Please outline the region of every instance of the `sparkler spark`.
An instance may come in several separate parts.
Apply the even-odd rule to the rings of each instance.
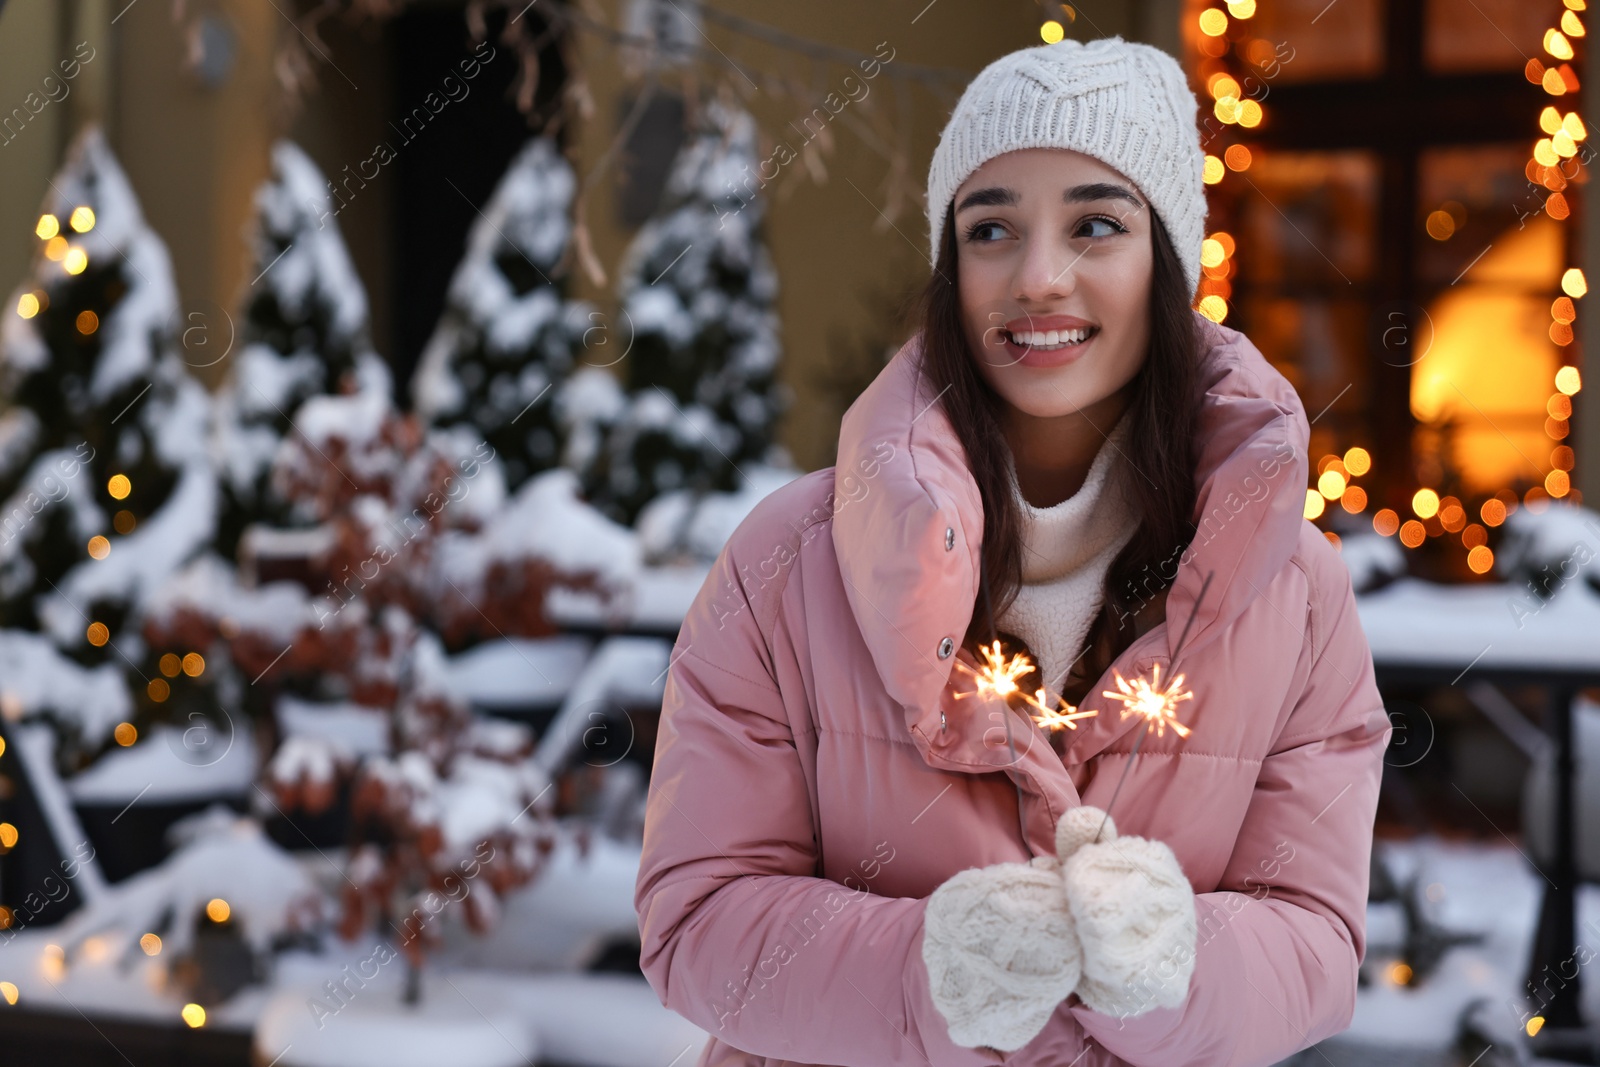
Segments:
[[[974,691],[955,694],[956,699],[975,695],[994,696],[1003,700],[1020,690],[1016,680],[1035,669],[1033,662],[1025,653],[1013,653],[1009,658],[1001,652],[1001,643],[997,637],[990,645],[979,645],[984,662],[976,671],[958,660],[956,665],[975,679]],[[1031,707],[1038,709],[1038,714],[1030,714],[1034,722],[1044,729],[1077,728],[1077,719],[1091,717],[1098,713],[1097,709],[1081,711],[1063,699],[1052,707],[1046,688],[1040,686],[1032,696],[1024,695],[1020,698]]]
[[[1177,720],[1176,705],[1180,702],[1193,699],[1194,694],[1183,687],[1184,674],[1177,674],[1163,690],[1160,684],[1160,663],[1155,663],[1148,681],[1141,675],[1130,682],[1122,677],[1119,670],[1114,673],[1117,690],[1104,690],[1101,694],[1123,703],[1122,718],[1134,714],[1143,715],[1147,726],[1153,724],[1158,737],[1163,735],[1169,725],[1179,737],[1186,738],[1193,731]]]

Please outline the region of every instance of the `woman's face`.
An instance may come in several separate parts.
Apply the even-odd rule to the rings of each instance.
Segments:
[[[1141,368],[1148,349],[1150,292],[1153,269],[1152,216],[1141,192],[1121,173],[1088,155],[1067,149],[1035,148],[1009,152],[989,160],[964,181],[954,196],[958,284],[967,343],[986,382],[1013,407],[1029,415],[1045,418],[1080,412],[1119,394]]]

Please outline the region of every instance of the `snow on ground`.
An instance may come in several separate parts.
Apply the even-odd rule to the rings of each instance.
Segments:
[[[1366,967],[1378,981],[1359,991],[1352,1027],[1327,1044],[1366,1044],[1394,1049],[1443,1050],[1454,1040],[1461,1011],[1477,997],[1491,1001],[1487,1018],[1499,1031],[1515,1031],[1538,1002],[1526,1000],[1525,974],[1545,882],[1514,845],[1457,844],[1428,837],[1409,842],[1379,842],[1399,883],[1419,872],[1436,921],[1451,929],[1485,932],[1483,944],[1454,947],[1431,977],[1414,987],[1399,986],[1387,978],[1389,964],[1397,959],[1404,926],[1398,902],[1368,905],[1368,946]],[[1600,886],[1582,886],[1578,894],[1577,937],[1591,955],[1600,954]],[[1600,980],[1592,971],[1584,973],[1583,1009],[1588,1020],[1600,1019]]]
[[[638,919],[632,903],[640,856],[640,847],[595,834],[591,840],[587,856],[581,856],[571,838],[563,834],[545,868],[532,883],[506,896],[500,923],[492,937],[475,937],[458,922],[446,923],[444,944],[434,959],[448,968],[516,971],[566,971],[589,965],[607,942],[638,938]]]
[[[1600,596],[1584,582],[1567,582],[1547,601],[1540,601],[1527,587],[1506,583],[1446,585],[1403,577],[1382,589],[1356,598],[1361,622],[1375,656],[1382,662],[1460,665],[1476,660],[1479,666],[1600,668]]]
[[[593,648],[593,640],[579,635],[563,634],[545,638],[513,638],[483,642],[450,658],[446,666],[449,690],[476,707],[484,709],[558,704],[571,689],[584,669]]]
[[[158,803],[246,795],[257,776],[259,756],[248,722],[225,720],[192,723],[188,727],[153,724],[132,747],[111,749],[88,768],[67,781],[66,788],[75,803],[113,805]]]

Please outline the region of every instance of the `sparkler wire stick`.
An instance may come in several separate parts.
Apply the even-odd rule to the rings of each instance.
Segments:
[[[991,637],[998,642],[998,631],[992,606],[988,581],[980,563],[980,584]],[[1006,705],[1003,717],[1008,747],[1011,757],[1011,765],[1015,767],[1017,759],[1010,725],[1009,702],[1002,701]],[[1013,782],[1017,793],[1019,822],[1022,832],[1023,841],[1027,842],[1026,824],[1024,816],[1024,799],[1020,783],[1013,777]]]
[[[1099,842],[1101,833],[1109,819],[1111,809],[1127,778],[1143,740],[1153,720],[1147,716],[1141,727],[1139,735],[1130,751],[1129,758],[1110,799],[1106,806],[1104,816],[1094,838],[1094,842]],[[1192,609],[1179,638],[1170,664],[1175,666],[1181,653],[1186,639],[1215,572],[1207,572]]]

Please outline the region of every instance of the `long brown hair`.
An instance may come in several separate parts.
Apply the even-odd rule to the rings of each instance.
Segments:
[[[1194,433],[1198,421],[1200,337],[1182,268],[1161,218],[1151,208],[1153,253],[1150,344],[1146,360],[1134,379],[1126,418],[1128,422],[1126,493],[1138,529],[1108,567],[1102,604],[1085,641],[1092,651],[1078,659],[1065,689],[1071,693],[1092,683],[1136,637],[1133,619],[1145,602],[1168,587],[1176,574],[1178,558],[1193,536],[1196,495]],[[1009,446],[1002,431],[1003,400],[979,374],[962,329],[953,204],[945,216],[937,264],[917,303],[922,329],[923,371],[963,447],[981,497],[985,520],[979,594],[964,642],[970,648],[993,639],[992,620],[1004,614],[1022,587],[1022,518],[1009,487]],[[1006,634],[1006,646],[1027,647],[1013,635]]]

